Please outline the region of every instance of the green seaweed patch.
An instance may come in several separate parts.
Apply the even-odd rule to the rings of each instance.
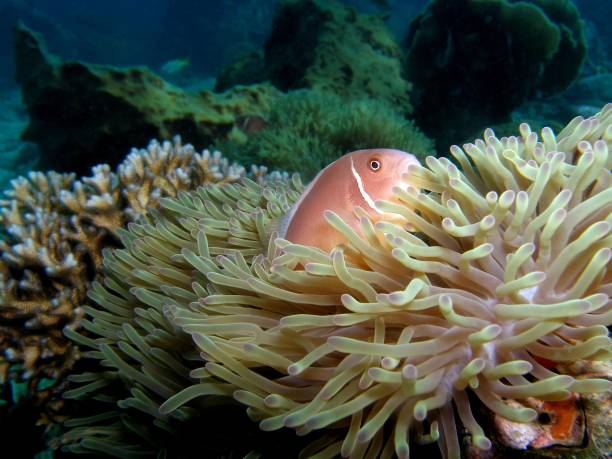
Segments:
[[[347,152],[369,148],[394,148],[410,152],[421,158],[433,153],[434,144],[417,127],[386,103],[368,98],[348,100],[331,93],[312,90],[296,90],[277,100],[268,116],[266,128],[250,136],[242,146],[234,141],[216,145],[242,163],[262,164],[274,169],[299,172],[307,179],[312,178],[322,168]]]

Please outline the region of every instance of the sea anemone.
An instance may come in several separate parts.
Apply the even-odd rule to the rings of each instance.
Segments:
[[[179,190],[192,189],[205,183],[221,183],[236,182],[248,173],[255,181],[266,180],[270,177],[265,167],[253,167],[249,173],[244,167],[230,161],[219,152],[197,151],[177,136],[170,142],[151,141],[146,149],[133,149],[126,159],[114,170],[106,163],[93,167],[91,175],[77,178],[76,174],[60,174],[53,171],[30,173],[12,180],[0,199],[0,425],[14,425],[12,418],[24,421],[12,431],[31,429],[25,435],[35,439],[29,447],[42,448],[42,428],[51,436],[69,412],[60,396],[67,383],[66,377],[77,364],[80,355],[73,343],[64,336],[62,329],[66,326],[78,328],[90,283],[101,276],[102,248],[117,247],[119,242],[117,232],[128,222],[137,219],[150,208],[156,208],[160,197],[175,196]],[[11,430],[3,430],[0,440],[8,451],[18,447]]]
[[[102,264],[102,250],[106,247],[118,247],[118,232],[126,223],[137,219],[151,208],[157,208],[160,197],[175,196],[180,190],[191,189],[206,183],[236,183],[249,172],[243,167],[230,161],[218,152],[196,151],[192,145],[184,144],[177,135],[172,142],[151,141],[146,149],[133,149],[114,172],[106,163],[92,168],[92,175],[78,178],[73,174],[31,172],[25,177],[15,178],[0,200],[0,365],[0,382],[6,381],[8,368],[21,368],[20,377],[30,381],[33,386],[46,379],[61,381],[78,357],[61,332],[66,323],[77,328],[87,290]],[[263,181],[276,176],[263,167],[253,166],[249,174],[255,181]],[[48,395],[40,401],[46,404]],[[53,408],[53,418],[59,417]]]
[[[104,254],[105,280],[93,283],[88,295],[97,307],[85,307],[86,318],[80,322],[83,332],[67,327],[64,333],[80,346],[84,356],[89,358],[88,371],[69,376],[74,386],[64,393],[64,398],[97,402],[85,418],[74,417],[66,422],[67,432],[57,439],[55,446],[63,445],[65,450],[77,453],[96,452],[122,458],[155,456],[157,452],[173,450],[173,440],[184,426],[198,416],[197,410],[205,412],[219,402],[213,397],[189,407],[174,410],[171,416],[159,413],[159,406],[172,395],[193,384],[190,373],[199,359],[189,335],[182,332],[164,313],[164,304],[188,304],[207,294],[205,276],[192,271],[190,262],[203,263],[205,272],[215,268],[214,257],[234,250],[246,262],[265,251],[269,243],[268,227],[271,220],[281,217],[298,198],[303,187],[298,177],[290,181],[285,175],[274,173],[263,175],[259,169],[252,171],[259,183],[244,178],[240,183],[206,186],[193,193],[179,192],[177,199],[161,197],[161,210],[152,210],[138,223],[130,223],[127,230],[118,231],[125,250],[106,250]],[[231,398],[231,390],[221,383],[216,394]],[[216,439],[209,439],[201,448],[209,448]]]
[[[305,449],[305,456],[408,457],[411,435],[421,442],[438,442],[446,457],[460,457],[457,417],[478,449],[492,446],[471,410],[477,399],[500,417],[526,423],[538,415],[527,399],[564,400],[574,393],[610,391],[610,381],[560,374],[558,364],[580,359],[608,360],[612,353],[607,327],[612,321],[608,264],[611,255],[612,159],[608,152],[612,137],[612,104],[607,107],[590,119],[576,118],[556,136],[546,127],[539,138],[525,123],[520,126],[520,137],[498,138],[488,129],[481,141],[450,149],[456,164],[445,158],[427,157],[425,166],[412,166],[407,172],[411,186],[396,189],[398,202],[377,202],[380,210],[401,215],[410,223],[410,231],[390,221],[371,222],[364,210],[354,209],[361,220],[361,235],[330,211],[326,215],[329,224],[345,235],[348,243],[327,253],[268,235],[268,220],[286,210],[302,187],[298,182],[263,188],[250,184],[205,187],[196,192],[162,200],[163,209],[122,234],[126,248],[106,255],[107,287],[95,286],[91,294],[101,307],[87,312],[94,319],[84,325],[100,339],[80,339],[109,370],[105,375],[121,380],[132,393],[118,407],[131,407],[153,416],[159,426],[185,416],[196,404],[213,396],[230,396],[247,407],[247,413],[265,431],[290,427],[302,435],[324,428],[325,436]],[[100,375],[74,378],[90,384],[71,394],[81,396],[100,390]],[[101,431],[84,427],[72,434],[72,441],[99,436]],[[195,345],[203,364],[186,363],[188,346]]]

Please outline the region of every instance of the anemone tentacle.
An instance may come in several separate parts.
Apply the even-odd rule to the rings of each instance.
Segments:
[[[612,342],[605,327],[612,324],[612,281],[608,267],[612,249],[612,153],[612,105],[607,105],[596,117],[575,119],[557,136],[546,127],[539,137],[524,123],[518,137],[497,138],[492,130],[486,130],[483,139],[450,150],[455,160],[429,157],[424,166],[411,166],[407,173],[413,186],[396,192],[399,203],[377,202],[380,211],[399,214],[411,224],[411,232],[391,221],[372,222],[360,212],[362,231],[359,235],[331,211],[325,217],[349,242],[329,253],[266,235],[267,218],[282,214],[301,190],[299,182],[266,188],[252,183],[208,188],[162,201],[163,211],[123,233],[126,249],[104,257],[113,280],[121,276],[130,287],[95,287],[102,308],[130,318],[142,328],[138,333],[105,315],[92,313],[89,328],[102,338],[82,342],[140,392],[133,399],[163,402],[153,414],[160,422],[187,415],[198,399],[230,393],[264,431],[292,428],[300,435],[324,429],[326,436],[306,452],[326,457],[409,457],[412,435],[420,442],[438,442],[446,457],[460,457],[456,423],[463,424],[476,448],[489,449],[491,442],[473,415],[466,391],[471,391],[490,411],[515,422],[530,422],[537,414],[525,399],[564,400],[572,393],[610,391],[611,382],[601,379],[577,379],[556,369],[555,364],[579,359],[608,360],[612,355]],[[185,371],[182,355],[190,339],[202,362],[191,370],[192,383],[176,377]],[[170,359],[161,359],[170,340],[179,334],[184,347]],[[125,302],[140,306],[128,311]]]

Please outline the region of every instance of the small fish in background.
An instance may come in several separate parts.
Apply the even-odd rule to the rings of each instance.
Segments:
[[[236,126],[243,132],[248,135],[254,134],[268,127],[268,122],[262,117],[258,115],[244,115],[236,118]]]
[[[189,68],[191,64],[189,58],[179,58],[177,59],[170,60],[164,63],[161,68],[161,73],[167,75],[177,75],[182,73]]]
[[[291,209],[279,223],[279,236],[293,243],[317,247],[328,253],[335,247],[346,242],[345,237],[329,224],[325,217],[326,211],[330,210],[339,216],[357,232],[361,234],[360,220],[354,212],[355,207],[361,207],[373,222],[384,219],[395,223],[399,216],[388,214],[379,210],[374,203],[379,200],[395,201],[394,187],[406,188],[407,184],[402,177],[408,171],[408,166],[421,164],[414,155],[399,150],[389,149],[369,149],[356,151],[346,154],[323,169],[311,182]]]

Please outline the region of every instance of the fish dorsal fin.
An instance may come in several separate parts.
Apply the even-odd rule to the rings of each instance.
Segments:
[[[293,204],[290,209],[280,220],[278,228],[279,235],[284,238],[287,233],[289,226],[298,207],[299,201]]]
[[[275,231],[280,238],[284,238],[296,208],[296,205],[294,204],[287,213],[281,216],[275,217],[269,220],[265,227],[266,234],[265,235],[268,240]]]

